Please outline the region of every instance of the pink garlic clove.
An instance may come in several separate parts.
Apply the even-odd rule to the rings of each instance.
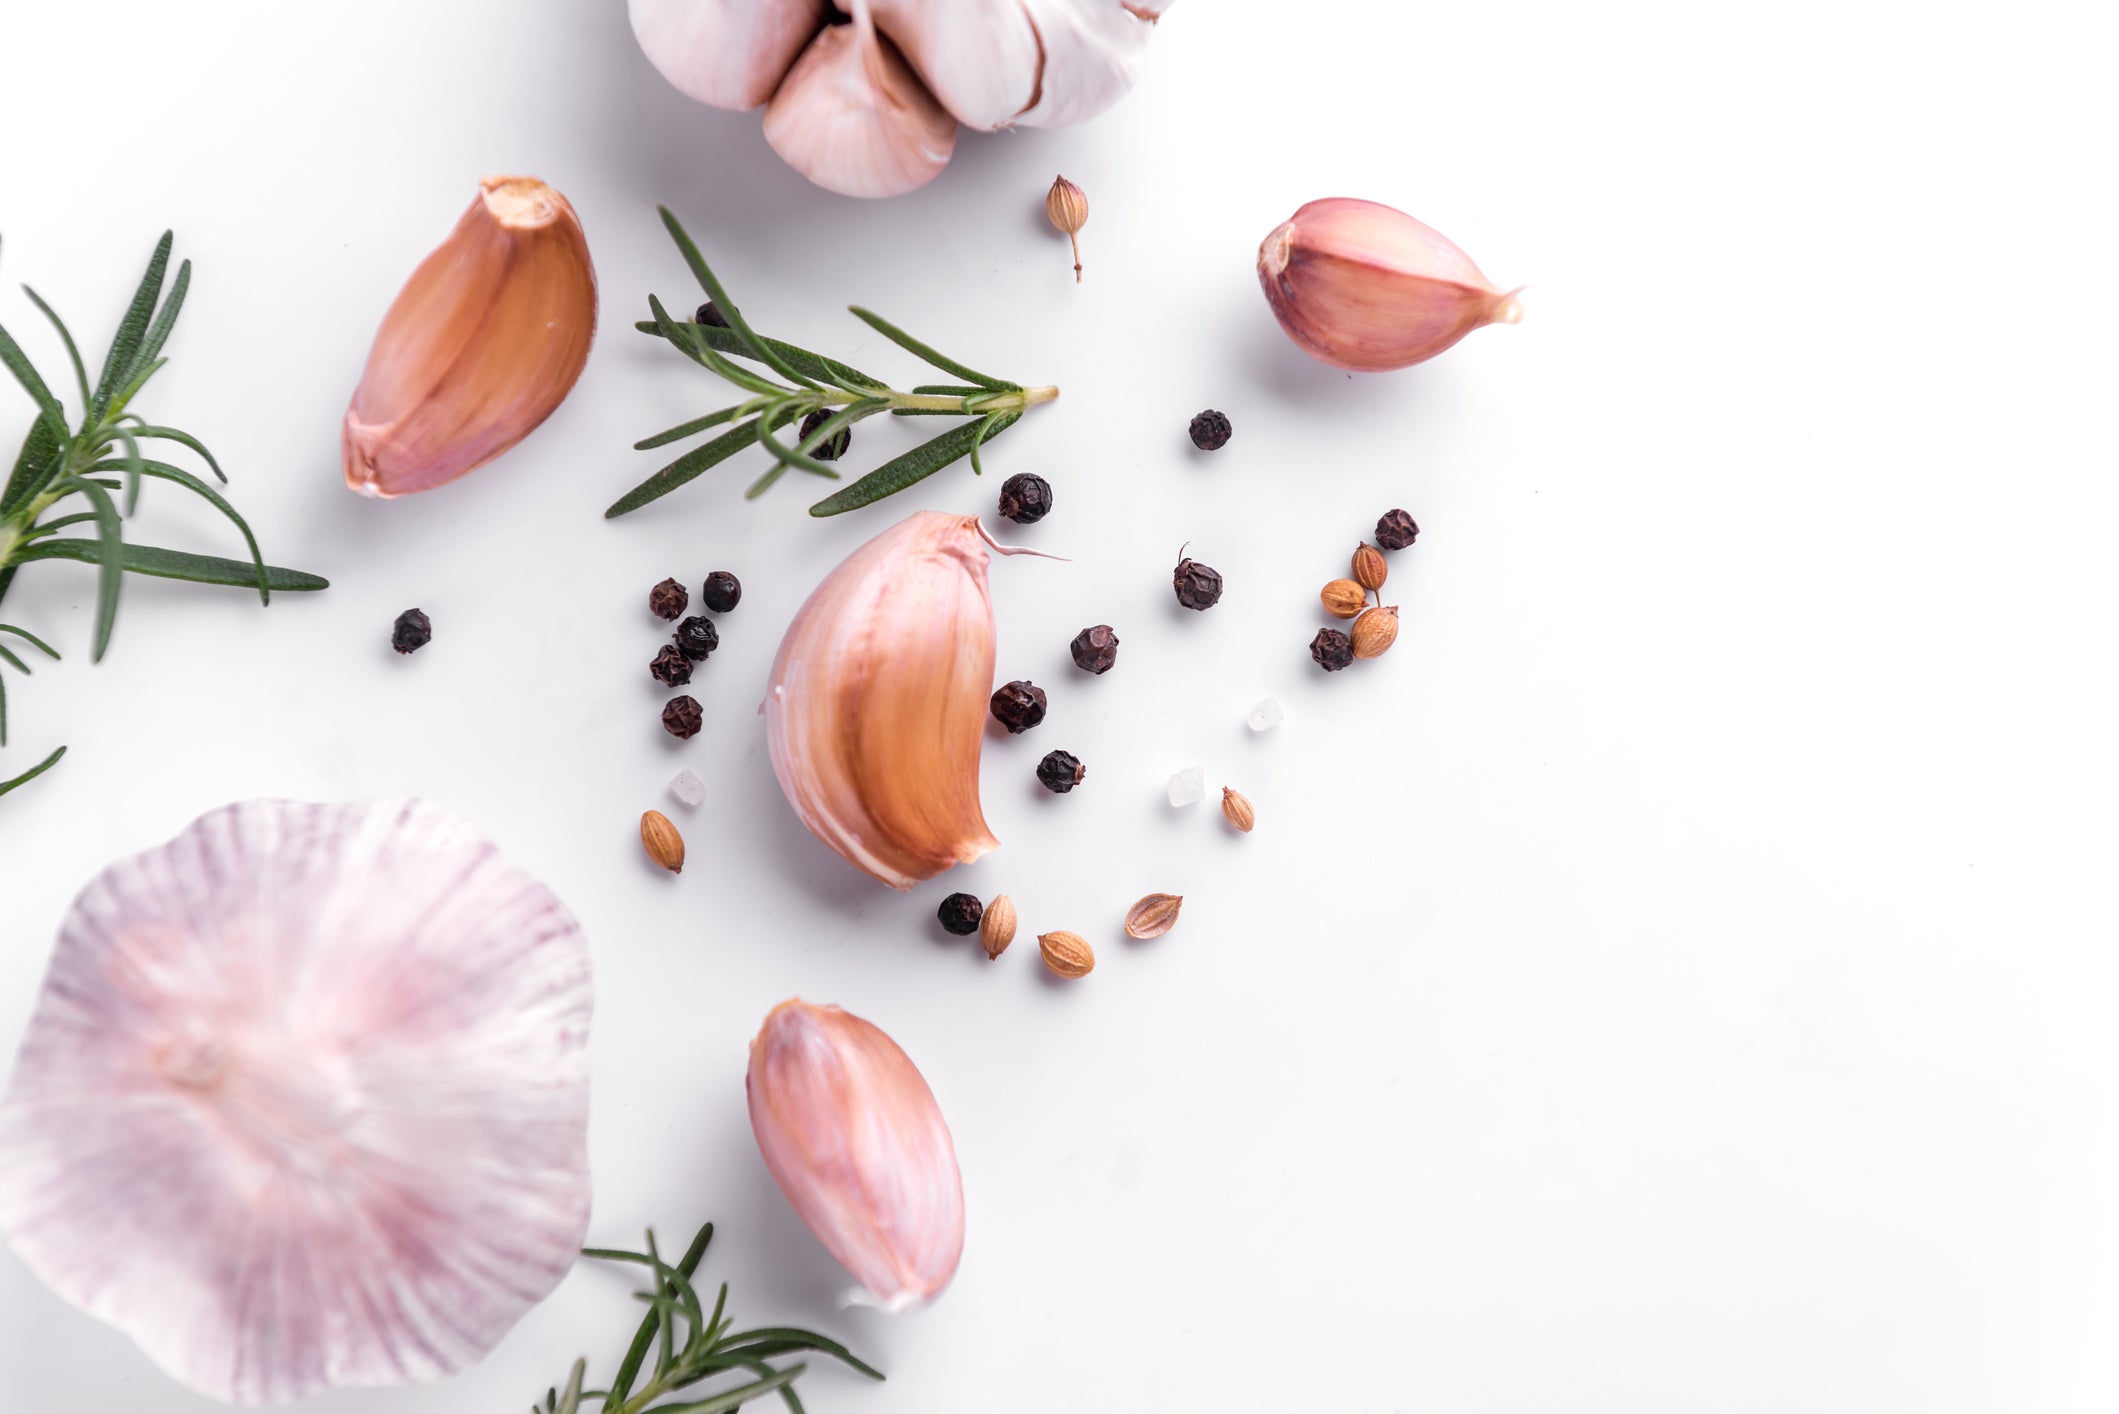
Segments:
[[[259,800],[210,812],[164,846],[114,863],[86,886],[67,915],[0,1110],[0,1222],[19,1257],[61,1296],[127,1333],[172,1377],[203,1394],[243,1404],[284,1402],[321,1389],[428,1381],[474,1362],[567,1273],[586,1230],[590,1193],[586,1146],[590,973],[585,939],[562,904],[466,824],[422,801],[330,806]]]
[[[751,1120],[761,1154],[783,1194],[824,1246],[885,1310],[898,1311],[930,1301],[948,1286],[959,1264],[964,1240],[964,1194],[952,1138],[930,1088],[908,1056],[880,1028],[839,1008],[790,1000],[772,1010],[753,1043],[745,1082]]]
[[[792,808],[816,837],[859,869],[900,890],[999,847],[983,817],[979,795],[979,764],[995,661],[994,624],[986,577],[988,559],[976,517],[929,511],[915,514],[861,546],[826,577],[794,617],[776,656],[764,705],[769,750],[777,778]]]
[[[877,25],[900,46],[944,106],[967,126],[990,131],[1016,125],[1045,127],[1069,125],[1098,115],[1130,90],[1164,3],[1117,0],[873,0]]]
[[[824,24],[828,7],[824,0],[628,0],[629,18],[642,51],[672,85],[696,101],[727,109],[752,109],[769,100],[800,52]]]
[[[783,159],[816,184],[846,196],[879,197],[901,194],[930,182],[947,165],[954,148],[957,124],[908,66],[895,46],[877,34],[866,0],[853,0],[854,21],[821,31],[789,71],[766,110],[763,129],[768,142]]]
[[[449,236],[417,268],[384,316],[342,427],[343,469],[349,488],[383,498],[432,489],[482,466],[517,444],[557,409],[583,371],[595,331],[597,299],[594,271],[579,220],[563,195],[533,177],[491,177]]]
[[[1405,367],[1437,355],[1475,329],[1490,323],[1517,323],[1521,313],[1515,292],[1496,288],[1460,248],[1417,219],[1379,203],[1349,198],[1333,198],[1308,203],[1264,239],[1258,257],[1259,280],[1281,326],[1300,347],[1325,363],[1352,371],[1382,371]]]

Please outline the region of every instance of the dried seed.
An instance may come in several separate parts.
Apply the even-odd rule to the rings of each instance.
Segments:
[[[1186,608],[1203,611],[1218,602],[1223,592],[1223,580],[1218,572],[1207,566],[1189,558],[1181,558],[1173,573],[1173,585],[1178,602]]]
[[[684,612],[688,604],[688,594],[684,586],[673,578],[667,578],[651,588],[648,601],[651,613],[665,621],[674,621]]]
[[[1094,953],[1089,943],[1078,934],[1064,931],[1055,931],[1038,936],[1040,952],[1045,965],[1057,975],[1072,979],[1087,975],[1095,965]]]
[[[1409,548],[1415,541],[1419,532],[1419,527],[1411,515],[1402,509],[1392,509],[1380,517],[1375,529],[1376,541],[1383,549],[1393,551]]]
[[[1154,892],[1142,898],[1128,910],[1124,924],[1126,934],[1137,939],[1147,939],[1161,936],[1169,931],[1176,923],[1183,900],[1181,896]]]
[[[661,718],[665,730],[679,739],[689,739],[697,734],[703,725],[703,710],[700,703],[692,696],[685,694],[671,699],[664,707]]]
[[[1251,832],[1255,824],[1255,811],[1248,798],[1231,788],[1224,787],[1222,806],[1223,813],[1228,822],[1238,830],[1245,833]]]
[[[742,588],[736,576],[728,571],[714,571],[707,576],[702,589],[702,601],[709,610],[718,613],[728,613],[736,608],[742,596]]]
[[[642,815],[640,825],[641,840],[648,855],[657,865],[673,873],[681,873],[685,857],[685,845],[680,833],[670,819],[658,811],[648,810]]]
[[[1373,591],[1380,590],[1386,580],[1388,571],[1387,563],[1381,551],[1373,545],[1363,541],[1352,555],[1352,575],[1362,588]]]
[[[1397,635],[1399,626],[1399,609],[1395,606],[1373,608],[1357,619],[1351,632],[1352,651],[1356,658],[1366,659],[1378,657],[1391,647]]]
[[[979,899],[967,893],[957,892],[947,896],[938,907],[937,916],[942,927],[952,935],[965,936],[980,931],[984,907]]]
[[[992,716],[1011,734],[1020,734],[1038,725],[1044,719],[1047,709],[1047,698],[1045,692],[1027,680],[1012,680],[993,693],[989,705]]]
[[[1346,619],[1357,617],[1368,605],[1368,594],[1361,584],[1351,579],[1336,579],[1326,584],[1320,594],[1320,600],[1327,611],[1337,618]]]
[[[1354,657],[1351,641],[1347,634],[1337,629],[1325,628],[1318,631],[1310,644],[1310,653],[1314,661],[1327,672],[1337,672],[1348,666]]]
[[[414,652],[431,641],[432,631],[430,618],[422,611],[414,607],[401,613],[393,623],[392,645],[396,652],[402,655]]]
[[[990,960],[995,959],[1013,942],[1017,929],[1017,910],[1007,895],[1000,895],[987,905],[979,929],[982,944]]]

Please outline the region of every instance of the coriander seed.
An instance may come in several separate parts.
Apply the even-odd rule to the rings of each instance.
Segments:
[[[1372,608],[1355,621],[1351,634],[1351,648],[1354,657],[1364,659],[1379,657],[1390,648],[1395,641],[1399,627],[1399,612],[1396,606]]]
[[[1319,594],[1324,608],[1335,617],[1345,619],[1357,617],[1368,605],[1367,591],[1353,579],[1337,579],[1328,583]]]
[[[1380,591],[1387,578],[1388,566],[1382,552],[1372,545],[1363,541],[1352,555],[1351,569],[1353,577],[1364,590]]]

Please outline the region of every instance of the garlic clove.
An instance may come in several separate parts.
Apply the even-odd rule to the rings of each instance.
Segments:
[[[1011,126],[1062,126],[1096,116],[1131,89],[1158,15],[1168,6],[1160,0],[1019,0],[1019,4],[983,0],[874,0],[875,21],[900,47],[946,108],[967,126],[990,131]]]
[[[795,999],[773,1009],[752,1044],[745,1084],[751,1121],[762,1157],[785,1198],[820,1241],[884,1310],[899,1311],[930,1301],[946,1288],[959,1265],[964,1239],[964,1204],[961,1176],[950,1132],[930,1089],[911,1059],[880,1028],[835,1006],[817,1006]]]
[[[987,558],[976,517],[919,512],[859,547],[822,582],[795,616],[777,653],[764,706],[770,757],[788,803],[816,837],[857,867],[900,891],[998,847],[984,820],[979,798],[979,762],[995,661],[994,624],[986,578]]]
[[[481,191],[447,239],[418,266],[384,317],[343,424],[342,447],[346,483],[361,494],[386,498],[434,488],[476,469],[521,441],[559,406],[580,376],[594,335],[597,309],[595,276],[585,238],[572,206],[557,191],[532,177],[492,177],[481,182]]]
[[[282,1402],[328,1388],[425,1382],[475,1362],[564,1277],[585,1234],[590,1200],[587,1143],[590,965],[585,939],[562,903],[467,824],[423,801],[322,805],[257,800],[210,812],[163,846],[114,863],[86,885],[66,915],[0,1110],[0,1223],[21,1259],[62,1297],[132,1336],[151,1360],[192,1390],[242,1404]]]
[[[850,197],[896,196],[926,184],[946,166],[954,149],[957,124],[908,66],[895,45],[877,33],[866,0],[853,0],[854,21],[821,31],[789,71],[766,110],[763,127],[767,141],[782,158],[818,185]]]
[[[1258,257],[1259,280],[1282,327],[1301,348],[1326,364],[1353,371],[1382,371],[1410,366],[1446,350],[1471,331],[1490,323],[1515,323],[1521,316],[1515,292],[1495,287],[1459,247],[1417,219],[1382,204],[1346,197],[1309,202],[1264,239]]]
[[[721,108],[743,110],[754,108],[769,100],[798,55],[824,25],[828,7],[824,0],[628,0],[629,19],[644,54],[673,86],[696,101]]]

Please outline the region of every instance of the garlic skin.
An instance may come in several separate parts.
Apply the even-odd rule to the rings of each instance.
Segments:
[[[60,1296],[132,1336],[151,1360],[193,1391],[242,1404],[282,1403],[322,1389],[426,1382],[477,1361],[570,1270],[590,1213],[587,1137],[590,968],[585,938],[561,902],[463,821],[419,800],[329,806],[258,800],[209,812],[165,845],[114,863],[86,885],[66,915],[0,1110],[0,1221],[17,1255]]]
[[[957,864],[970,862],[999,846],[984,820],[979,798],[979,762],[995,661],[995,629],[986,576],[988,559],[977,517],[923,510],[860,546],[819,585],[790,624],[774,663],[764,705],[771,762],[787,800],[813,834],[849,862],[894,889],[904,890]]]
[[[1070,125],[1097,116],[1131,89],[1159,15],[1168,5],[1108,0],[873,0],[877,23],[896,41],[945,107],[967,126],[990,131],[1016,126],[1051,127]]]
[[[794,998],[771,1011],[751,1047],[745,1088],[754,1135],[773,1179],[807,1226],[883,1310],[898,1312],[929,1302],[946,1288],[959,1266],[964,1240],[964,1201],[961,1177],[952,1138],[931,1090],[910,1058],[878,1027],[835,1006],[816,1006]]]
[[[1347,197],[1309,202],[1266,237],[1257,256],[1260,283],[1281,326],[1298,345],[1320,361],[1349,371],[1385,371],[1406,367],[1437,355],[1486,323],[1516,323],[1522,315],[1515,291],[1496,288],[1458,246],[1414,217],[1377,203]]]
[[[343,423],[342,452],[346,482],[357,493],[386,498],[432,489],[482,466],[521,441],[560,405],[582,372],[596,328],[597,285],[585,237],[572,207],[558,192],[533,177],[490,177],[447,239],[422,261],[386,313]]]
[[[825,0],[628,0],[629,19],[643,52],[667,81],[693,100],[725,109],[748,110],[768,101],[798,55],[824,24],[828,8]]]
[[[957,124],[914,75],[894,45],[877,34],[867,0],[852,0],[854,22],[822,30],[788,72],[764,114],[764,135],[777,154],[814,183],[844,196],[891,197],[920,187],[939,174],[951,159]]]

